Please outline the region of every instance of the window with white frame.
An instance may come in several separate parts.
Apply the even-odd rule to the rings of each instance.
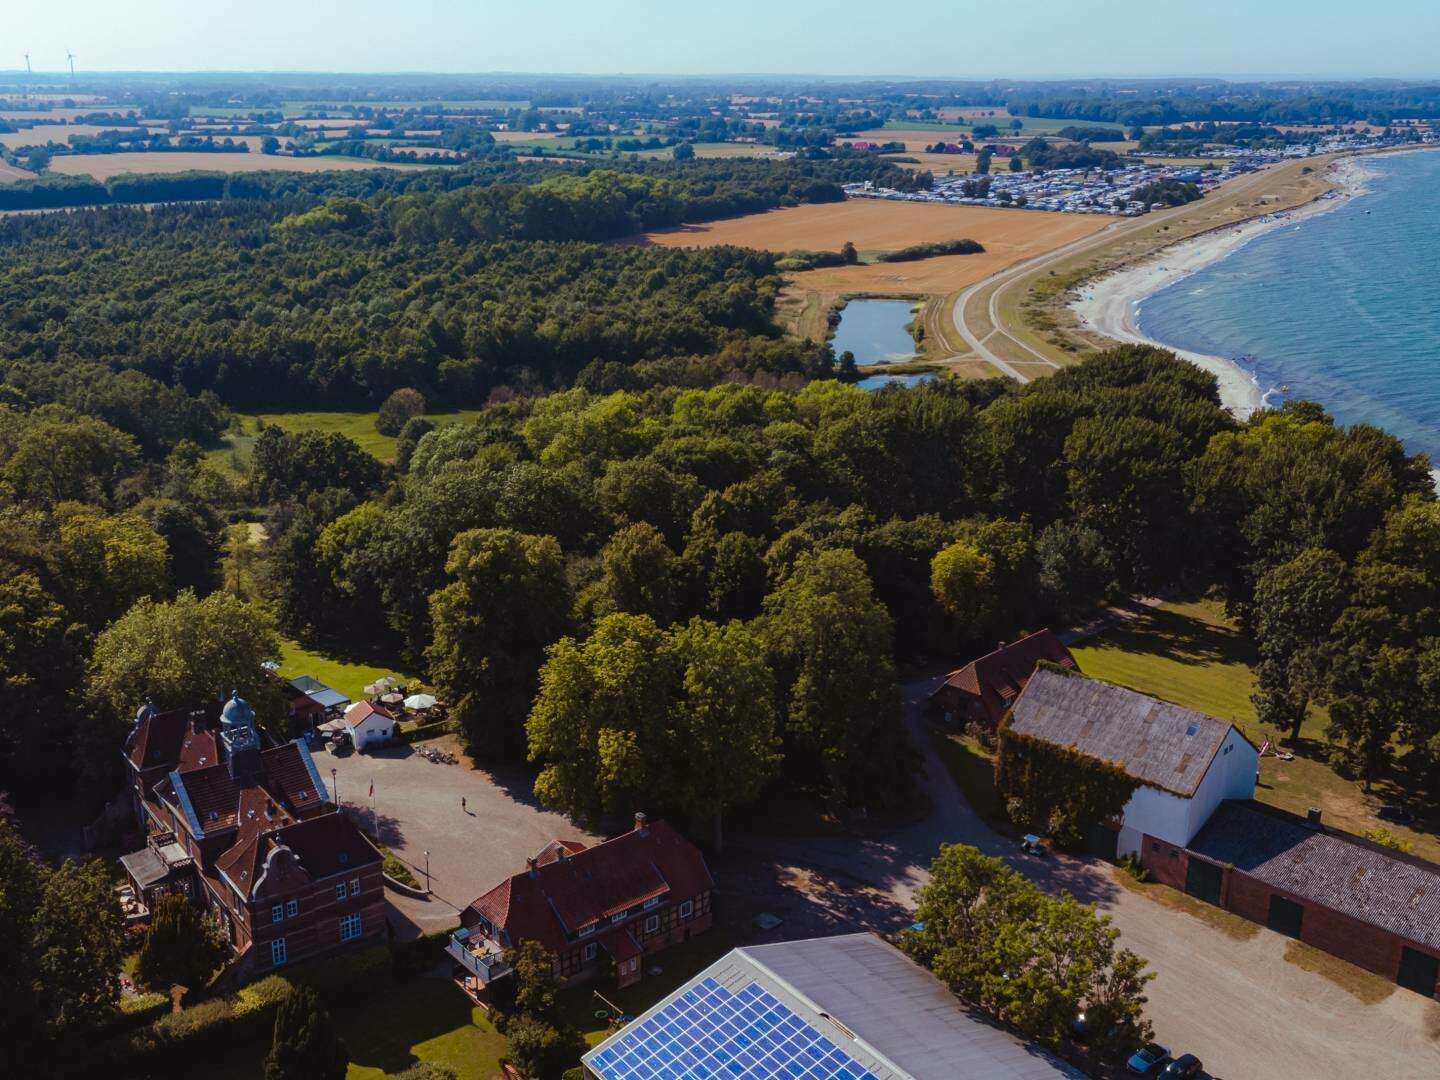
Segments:
[[[657,896],[646,900],[643,905],[643,909],[650,909],[659,905],[661,901],[661,898]]]
[[[660,919],[658,915],[651,915],[645,920],[644,929],[644,933],[651,933],[655,932],[659,929]]]
[[[693,914],[693,901],[687,900],[679,904],[678,913],[680,919],[689,919]]]
[[[341,882],[335,887],[337,901],[343,901],[347,899],[347,888],[345,883]]]
[[[284,905],[274,905],[272,908],[272,923],[279,923],[284,917]]]
[[[350,881],[349,889],[351,897],[358,896],[361,890],[361,883],[359,878],[355,878]]]
[[[340,940],[344,942],[356,939],[361,936],[361,917],[359,913],[355,913],[344,916],[340,919]]]
[[[286,940],[282,937],[271,941],[272,965],[277,967],[282,965],[287,962],[288,954]]]
[[[298,915],[298,900],[292,899],[286,903],[286,917],[293,918]]]
[[[588,962],[594,960],[597,955],[597,944],[592,942],[585,945],[582,951],[582,962]]]
[[[611,916],[610,921],[613,924],[617,924],[624,921],[629,913],[627,912],[621,912]]]

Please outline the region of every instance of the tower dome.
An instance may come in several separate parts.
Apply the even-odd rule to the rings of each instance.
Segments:
[[[255,723],[255,713],[252,707],[243,699],[239,696],[238,691],[232,690],[232,695],[230,700],[226,702],[221,712],[221,727],[227,730],[243,727],[253,727]]]
[[[148,699],[138,708],[135,720],[137,725],[143,723],[149,719],[154,715],[154,709],[152,704]]]

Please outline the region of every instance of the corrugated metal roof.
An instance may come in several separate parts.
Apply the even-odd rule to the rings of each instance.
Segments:
[[[887,942],[869,933],[737,948],[646,1012],[636,1024],[653,1015],[707,978],[736,993],[756,982],[880,1080],[1048,1080],[1081,1078],[1084,1074],[969,1011],[940,981]],[[586,1063],[620,1039],[633,1024],[584,1055]]]
[[[1191,850],[1220,863],[1229,865],[1263,882],[1436,950],[1440,948],[1440,866],[1394,853],[1346,835],[1319,829],[1289,814],[1250,802],[1230,801],[1222,803],[1190,845]]]
[[[1187,797],[1192,797],[1233,725],[1218,719],[1123,688],[1077,676],[1069,676],[1037,669],[1012,709],[1011,729],[1118,765],[1136,780]]]

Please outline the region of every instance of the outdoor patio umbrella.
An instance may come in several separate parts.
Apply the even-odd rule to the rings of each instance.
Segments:
[[[383,703],[391,705],[400,703],[404,700],[401,694],[392,692],[384,695],[380,699]]]
[[[404,704],[406,708],[419,711],[427,710],[435,705],[437,700],[433,695],[418,693],[404,699]]]

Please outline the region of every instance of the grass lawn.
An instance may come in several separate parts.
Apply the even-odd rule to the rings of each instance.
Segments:
[[[222,441],[222,445],[207,452],[207,457],[224,461],[236,455],[242,458],[247,455],[258,433],[257,421],[261,420],[290,432],[316,431],[328,433],[335,432],[352,439],[363,449],[384,462],[394,457],[396,441],[394,437],[382,435],[375,428],[376,411],[362,410],[358,411],[326,411],[249,414],[237,414],[241,431],[229,435]],[[476,419],[480,410],[460,410],[448,412],[428,414],[427,418],[438,425]]]
[[[1375,1004],[1391,996],[1398,988],[1396,983],[1297,940],[1286,943],[1284,958],[1286,962],[1320,975],[1345,990],[1366,1005]]]
[[[373,657],[341,657],[333,653],[316,651],[289,639],[281,639],[282,650],[279,673],[287,678],[308,675],[343,693],[353,701],[361,701],[364,697],[364,687],[387,675],[394,675],[407,685],[414,686],[419,681],[392,666],[374,662],[383,658]]]
[[[1258,746],[1265,737],[1280,734],[1262,730],[1249,697],[1254,687],[1250,644],[1224,614],[1222,605],[1217,601],[1170,602],[1070,648],[1082,673],[1233,722]],[[1302,815],[1310,807],[1321,807],[1327,823],[1356,834],[1384,825],[1394,834],[1414,844],[1416,855],[1440,861],[1440,840],[1434,833],[1380,821],[1374,811],[1396,793],[1392,783],[1377,783],[1375,795],[1364,795],[1359,784],[1339,776],[1324,759],[1323,731],[1328,720],[1322,710],[1314,710],[1304,726],[1296,758],[1289,762],[1264,757],[1256,799]]]
[[[422,977],[399,983],[381,979],[363,987],[349,1006],[331,1005],[331,1014],[351,1060],[346,1080],[377,1080],[423,1061],[450,1068],[462,1080],[486,1080],[501,1075],[500,1059],[506,1052],[505,1040],[452,982],[444,978]],[[262,1072],[262,1062],[269,1049],[269,1040],[234,1047],[222,1058],[208,1063],[208,1074],[218,1080],[253,1080]]]

